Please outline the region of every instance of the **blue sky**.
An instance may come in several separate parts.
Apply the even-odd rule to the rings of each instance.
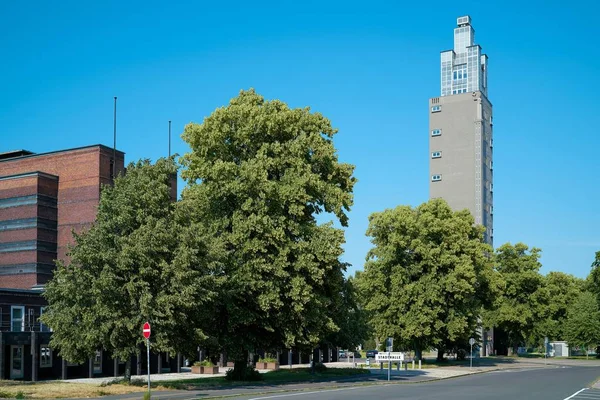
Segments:
[[[365,235],[368,214],[402,204],[418,205],[428,199],[428,98],[439,95],[439,52],[451,48],[456,17],[467,14],[472,16],[476,41],[489,56],[489,97],[494,106],[494,190],[495,244],[520,241],[543,249],[543,272],[558,270],[586,277],[595,252],[600,250],[600,214],[598,210],[600,164],[595,153],[600,146],[597,120],[600,66],[596,40],[600,34],[596,18],[598,7],[591,1],[471,2],[467,1],[403,2],[203,2],[108,1],[0,2],[0,152],[20,148],[41,152],[101,143],[112,146],[112,96],[118,96],[118,148],[126,152],[128,161],[164,156],[167,152],[167,120],[173,120],[173,151],[182,154],[189,150],[179,136],[187,122],[200,121],[240,91],[252,87],[267,98],[280,98],[293,107],[309,106],[329,117],[340,132],[336,139],[340,160],[356,164],[355,204],[350,215],[345,260],[353,264],[350,272],[361,268],[371,243]]]

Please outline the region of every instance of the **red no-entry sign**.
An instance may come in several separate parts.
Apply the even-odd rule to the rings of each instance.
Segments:
[[[143,326],[143,336],[148,340],[151,335],[151,328],[149,323],[147,322],[145,322]]]

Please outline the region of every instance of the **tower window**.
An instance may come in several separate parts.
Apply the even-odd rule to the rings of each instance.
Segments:
[[[441,106],[439,105],[434,105],[436,106],[432,106],[431,109],[432,112],[440,112],[441,110]]]
[[[435,129],[431,131],[431,136],[441,136],[441,129]]]
[[[442,157],[442,153],[440,151],[436,151],[431,153],[431,157],[435,159],[436,158],[440,158]]]
[[[440,181],[442,180],[442,176],[438,174],[436,175],[432,175],[431,179],[433,183],[434,182]]]

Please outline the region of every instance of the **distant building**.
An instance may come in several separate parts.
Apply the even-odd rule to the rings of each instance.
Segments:
[[[488,99],[488,80],[487,76],[488,58],[482,51],[480,46],[474,43],[474,31],[469,15],[457,18],[457,26],[454,30],[454,49],[441,52],[441,96],[429,99],[430,198],[444,198],[452,208],[457,210],[466,209],[470,210],[477,224],[481,224],[486,228],[485,241],[493,245],[493,210],[492,105]]]

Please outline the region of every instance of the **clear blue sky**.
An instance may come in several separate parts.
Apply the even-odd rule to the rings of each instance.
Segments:
[[[595,252],[600,250],[600,215],[598,209],[600,165],[596,153],[600,147],[598,95],[600,88],[598,8],[593,1],[481,1],[383,2],[208,2],[108,1],[97,2],[65,1],[0,2],[0,151],[22,148],[42,152],[100,143],[112,146],[112,96],[118,96],[118,148],[127,153],[127,159],[156,158],[167,154],[167,120],[173,120],[173,150],[181,154],[189,150],[179,136],[186,122],[201,120],[244,88],[253,87],[267,98],[280,98],[295,108],[308,105],[330,118],[339,131],[336,142],[341,160],[355,164],[358,182],[347,237],[345,260],[353,264],[351,271],[361,269],[370,243],[365,235],[368,214],[401,204],[417,205],[428,199],[428,98],[439,95],[439,52],[451,48],[456,16],[471,14],[477,42],[489,56],[489,96],[494,106],[494,156],[495,244],[520,241],[543,249],[543,271],[558,270],[586,277]]]

